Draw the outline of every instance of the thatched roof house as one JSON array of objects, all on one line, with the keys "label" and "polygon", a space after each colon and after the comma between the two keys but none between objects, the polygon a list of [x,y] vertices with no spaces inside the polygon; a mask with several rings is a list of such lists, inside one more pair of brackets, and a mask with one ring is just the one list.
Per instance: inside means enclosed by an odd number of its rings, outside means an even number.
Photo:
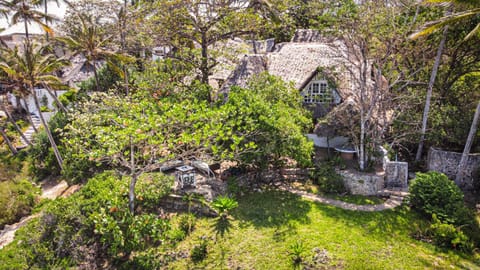
[{"label": "thatched roof house", "polygon": [[304,104],[314,112],[314,118],[323,117],[334,105],[338,104],[351,93],[353,87],[349,72],[344,72],[348,56],[345,46],[341,40],[322,38],[317,31],[307,30],[298,30],[291,42],[276,44],[273,51],[260,54],[245,55],[236,68],[222,86],[219,92],[226,96],[231,86],[238,86],[245,87],[251,77],[262,72],[267,72],[290,82],[301,91],[304,98]]}]

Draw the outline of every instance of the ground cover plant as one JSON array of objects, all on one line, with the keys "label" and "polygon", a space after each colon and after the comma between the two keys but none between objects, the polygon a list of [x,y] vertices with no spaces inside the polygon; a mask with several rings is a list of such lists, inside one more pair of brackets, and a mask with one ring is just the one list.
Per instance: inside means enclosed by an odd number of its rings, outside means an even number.
[{"label": "ground cover plant", "polygon": [[29,214],[37,201],[37,198],[40,192],[40,189],[32,184],[29,177],[26,172],[26,168],[24,160],[25,156],[13,156],[6,152],[0,151],[0,230],[7,224],[11,224],[17,221],[25,215]]},{"label": "ground cover plant", "polygon": [[0,269],[21,269],[32,268],[39,269],[66,268],[78,265],[86,265],[87,268],[92,267],[97,263],[97,258],[106,258],[103,262],[114,265],[119,264],[125,264],[135,268],[135,252],[141,252],[153,246],[160,246],[167,241],[171,226],[169,220],[158,218],[158,214],[153,211],[151,201],[157,201],[170,191],[171,179],[159,173],[151,174],[139,178],[139,187],[137,195],[141,198],[137,206],[137,215],[132,215],[128,210],[127,198],[128,188],[127,182],[111,172],[106,172],[93,178],[78,192],[68,198],[60,198],[45,205],[41,215],[19,231],[14,242],[0,251]]}]

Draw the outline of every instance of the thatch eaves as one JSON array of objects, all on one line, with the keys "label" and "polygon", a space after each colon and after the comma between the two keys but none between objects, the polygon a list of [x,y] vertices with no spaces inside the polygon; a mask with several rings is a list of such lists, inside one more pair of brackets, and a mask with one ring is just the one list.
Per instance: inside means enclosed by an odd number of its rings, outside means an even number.
[{"label": "thatch eaves", "polygon": [[329,73],[324,76],[331,78],[336,84],[338,93],[344,98],[352,91],[352,87],[349,73],[345,72],[344,68],[347,64],[346,50],[344,44],[338,40],[333,40],[329,42],[295,43],[290,42],[286,43],[277,44],[274,51],[263,55],[246,55],[241,62],[230,75],[222,87],[220,92],[227,93],[229,88],[235,85],[245,87],[248,81],[252,76],[265,71],[273,75],[281,77],[285,82],[292,82],[297,89],[302,90],[318,72]]},{"label": "thatch eaves", "polygon": [[266,55],[260,54],[253,55],[245,55],[236,68],[230,75],[223,85],[219,92],[224,94],[228,93],[230,87],[235,86],[246,87],[249,80],[252,76],[259,74],[267,70],[267,64]]}]

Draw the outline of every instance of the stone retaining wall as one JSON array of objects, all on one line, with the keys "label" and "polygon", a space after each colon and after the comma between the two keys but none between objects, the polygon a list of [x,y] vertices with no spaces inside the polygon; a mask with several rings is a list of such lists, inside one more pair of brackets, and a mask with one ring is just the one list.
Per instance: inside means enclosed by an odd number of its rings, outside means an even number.
[{"label": "stone retaining wall", "polygon": [[[427,162],[427,166],[428,170],[440,172],[445,174],[451,179],[455,179],[457,171],[458,165],[460,161],[462,153],[448,151],[444,151],[434,148],[430,148],[428,154]],[[466,168],[466,171],[462,180],[462,184],[461,188],[468,189],[466,190],[473,188],[474,175],[480,168],[480,152],[475,154],[470,154],[469,157]]]},{"label": "stone retaining wall", "polygon": [[382,147],[379,148],[383,153],[383,158],[382,162],[383,168],[385,175],[384,187],[388,189],[391,188],[395,188],[408,189],[408,162],[391,161],[388,157],[387,151]]},{"label": "stone retaining wall", "polygon": [[[183,196],[178,195],[174,194],[169,195],[164,197],[159,201],[159,206],[163,211],[170,212],[176,212],[174,213],[183,212],[188,212],[189,202],[183,199]],[[192,199],[190,207],[190,212],[201,216],[214,217],[218,214],[213,210],[206,204],[196,199]]]},{"label": "stone retaining wall", "polygon": [[374,195],[378,195],[378,192],[384,189],[384,173],[366,173],[360,172],[353,170],[337,170],[337,172],[343,177],[345,185],[351,194],[358,195],[367,195],[365,196]]}]

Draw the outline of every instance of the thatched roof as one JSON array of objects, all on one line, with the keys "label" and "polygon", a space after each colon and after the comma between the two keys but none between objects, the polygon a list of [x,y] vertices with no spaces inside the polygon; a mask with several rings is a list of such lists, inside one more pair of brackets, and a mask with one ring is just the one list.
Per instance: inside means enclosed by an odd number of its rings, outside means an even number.
[{"label": "thatched roof", "polygon": [[[90,78],[94,76],[93,67],[92,65],[88,63],[85,57],[81,55],[77,55],[70,58],[71,65],[62,69],[63,75],[61,78],[63,82],[71,87],[76,87],[77,84]],[[97,69],[98,69],[105,64],[105,61],[98,61],[97,64]]]},{"label": "thatched roof", "polygon": [[346,78],[335,78],[340,95],[346,91],[351,91],[352,87],[346,73],[341,71],[346,59],[344,45],[341,41],[337,40],[320,42],[293,42],[277,44],[274,51],[263,55],[246,55],[238,66],[230,75],[219,92],[227,93],[231,86],[236,85],[244,87],[251,76],[267,70],[271,74],[279,77],[288,82],[292,82],[296,88],[301,89],[320,71],[325,72],[327,76],[338,76]]},{"label": "thatched roof", "polygon": [[264,54],[272,51],[274,46],[274,39],[260,40],[245,40],[238,38],[234,38],[218,43],[210,49],[221,51],[223,52],[221,56],[217,58],[218,64],[213,70],[212,74],[209,76],[210,80],[220,80],[224,81],[227,80],[231,73],[236,69],[237,65],[243,61],[243,56],[247,54]]},{"label": "thatched roof", "polygon": [[291,42],[298,43],[305,42],[309,43],[316,42],[329,42],[333,40],[322,35],[321,34],[318,30],[308,29],[300,29],[295,32],[295,33],[291,40]]}]

